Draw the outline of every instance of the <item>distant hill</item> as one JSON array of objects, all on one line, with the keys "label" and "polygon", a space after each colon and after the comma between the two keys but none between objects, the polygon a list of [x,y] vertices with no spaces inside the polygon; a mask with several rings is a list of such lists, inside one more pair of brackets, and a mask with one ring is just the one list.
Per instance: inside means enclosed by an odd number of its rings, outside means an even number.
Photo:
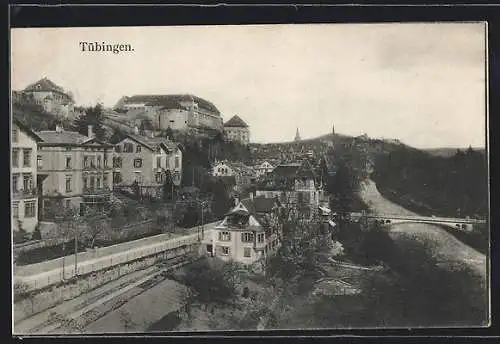
[{"label": "distant hill", "polygon": [[[450,157],[456,154],[458,150],[465,151],[469,148],[465,148],[461,147],[463,148],[437,148],[425,149],[426,152],[430,154],[435,156]],[[483,153],[485,152],[485,148],[479,147],[474,148],[473,146],[472,150],[480,152]]]}]

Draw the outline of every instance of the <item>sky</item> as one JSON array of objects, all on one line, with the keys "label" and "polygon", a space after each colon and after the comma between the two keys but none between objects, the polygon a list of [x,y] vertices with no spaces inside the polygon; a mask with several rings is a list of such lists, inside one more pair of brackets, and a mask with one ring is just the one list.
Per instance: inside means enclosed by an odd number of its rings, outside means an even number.
[{"label": "sky", "polygon": [[[421,148],[450,147],[484,147],[486,114],[485,89],[486,82],[485,41],[486,23],[463,23],[393,24],[346,24],[150,27],[78,28],[43,28],[11,29],[11,89],[19,90],[45,76],[72,93],[78,105],[90,105],[99,102],[111,107],[124,95],[145,94],[192,94],[210,101],[218,107],[225,121],[237,114],[249,124],[253,143],[292,141],[298,127],[302,138],[311,138],[331,132],[333,124],[337,133],[349,135],[365,134],[375,138],[396,138],[407,144]],[[108,52],[81,52],[80,41],[131,45],[134,51],[115,54]]]}]

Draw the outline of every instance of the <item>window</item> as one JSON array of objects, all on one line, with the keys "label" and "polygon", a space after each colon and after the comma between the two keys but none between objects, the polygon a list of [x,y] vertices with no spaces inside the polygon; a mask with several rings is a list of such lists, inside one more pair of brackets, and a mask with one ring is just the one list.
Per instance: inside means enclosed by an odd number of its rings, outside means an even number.
[{"label": "window", "polygon": [[157,172],[156,175],[156,181],[157,183],[161,183],[162,181],[162,174],[161,172]]},{"label": "window", "polygon": [[136,159],[134,159],[134,168],[141,168],[142,166],[142,159],[138,158]]},{"label": "window", "polygon": [[26,167],[30,167],[31,165],[31,149],[24,149],[23,152],[23,166]]},{"label": "window", "polygon": [[36,202],[37,201],[28,201],[26,202],[25,203],[25,217],[35,217],[36,213],[36,208],[35,210]]},{"label": "window", "polygon": [[88,178],[87,176],[83,176],[83,180],[84,188],[87,189],[88,187]]},{"label": "window", "polygon": [[12,152],[12,166],[15,167],[19,167],[19,150],[17,149],[13,149]]},{"label": "window", "polygon": [[133,151],[133,144],[131,143],[124,143],[123,152],[128,153],[132,153]]},{"label": "window", "polygon": [[161,168],[161,157],[157,157],[156,161],[157,165],[157,168]]},{"label": "window", "polygon": [[71,206],[71,201],[70,200],[66,200],[65,203],[66,210],[67,208],[68,210]]},{"label": "window", "polygon": [[106,173],[103,176],[103,186],[106,187],[109,185],[109,175],[110,174]]},{"label": "window", "polygon": [[247,258],[250,258],[251,256],[251,248],[244,248],[244,252],[243,256]]},{"label": "window", "polygon": [[120,153],[121,153],[121,148],[118,144],[116,147],[115,145],[115,152]]},{"label": "window", "polygon": [[223,246],[222,245],[221,250],[222,255],[229,255],[230,250],[229,247],[225,246]]},{"label": "window", "polygon": [[83,162],[84,168],[88,168],[88,156],[84,156],[84,160]]},{"label": "window", "polygon": [[96,177],[96,186],[97,188],[101,188],[101,179],[100,177]]},{"label": "window", "polygon": [[97,168],[101,168],[101,156],[98,156],[97,159]]},{"label": "window", "polygon": [[17,127],[13,127],[12,130],[12,142],[18,142],[19,132],[18,128]]},{"label": "window", "polygon": [[24,191],[28,191],[32,189],[32,175],[30,174],[25,174],[27,175],[23,175],[23,189]]},{"label": "window", "polygon": [[37,157],[37,167],[39,168],[43,168],[43,161],[41,156],[39,154]]},{"label": "window", "polygon": [[18,191],[18,182],[19,176],[15,174],[13,174],[12,177],[12,191],[14,192]]},{"label": "window", "polygon": [[66,157],[66,169],[71,169],[72,167],[71,161],[71,157]]},{"label": "window", "polygon": [[219,241],[230,241],[231,239],[231,233],[226,231],[222,231],[220,232],[219,233]]},{"label": "window", "polygon": [[89,181],[89,188],[94,189],[95,185],[95,181],[94,176],[90,176]]},{"label": "window", "polygon": [[121,181],[121,176],[120,172],[113,172],[113,183],[116,184],[120,183]]},{"label": "window", "polygon": [[71,176],[66,176],[66,192],[71,192],[72,190],[72,181]]},{"label": "window", "polygon": [[[66,147],[65,149],[66,151],[70,151],[73,149],[70,147]],[[88,148],[84,149],[87,150],[87,149]]]},{"label": "window", "polygon": [[12,203],[12,215],[14,218],[18,218],[19,216],[19,202],[17,201]]},{"label": "window", "polygon": [[265,234],[264,233],[260,233],[257,235],[257,239],[258,243],[263,243],[265,238]]},{"label": "window", "polygon": [[180,164],[180,159],[179,157],[175,157],[175,168],[179,168]]},{"label": "window", "polygon": [[95,168],[96,167],[95,160],[95,156],[91,156],[93,157],[90,157],[90,166],[91,168]]},{"label": "window", "polygon": [[141,147],[142,146],[138,145],[136,147],[136,153],[140,153],[141,151]]},{"label": "window", "polygon": [[253,233],[250,233],[246,232],[241,234],[241,241],[244,242],[253,242],[254,237],[253,234]]}]

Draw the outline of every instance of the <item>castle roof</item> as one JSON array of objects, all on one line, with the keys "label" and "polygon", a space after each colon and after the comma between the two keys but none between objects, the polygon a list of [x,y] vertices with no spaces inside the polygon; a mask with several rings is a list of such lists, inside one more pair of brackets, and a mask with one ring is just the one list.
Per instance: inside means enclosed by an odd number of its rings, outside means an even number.
[{"label": "castle roof", "polygon": [[242,127],[247,128],[248,126],[248,124],[241,119],[238,115],[236,115],[234,116],[224,124],[224,127]]},{"label": "castle roof", "polygon": [[160,106],[164,109],[173,109],[180,108],[180,102],[185,101],[193,101],[197,103],[199,107],[210,112],[220,115],[220,112],[213,103],[199,97],[189,94],[174,94],[172,95],[135,95],[128,97],[126,96],[121,98],[120,100],[123,104],[138,103],[143,103],[149,106]]}]

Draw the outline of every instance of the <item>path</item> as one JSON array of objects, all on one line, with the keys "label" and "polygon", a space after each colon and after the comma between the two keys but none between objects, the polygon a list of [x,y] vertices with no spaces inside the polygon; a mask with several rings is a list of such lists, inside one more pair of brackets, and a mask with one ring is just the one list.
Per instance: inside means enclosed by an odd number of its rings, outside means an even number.
[{"label": "path", "polygon": [[[463,243],[450,233],[438,226],[420,223],[405,223],[389,226],[391,233],[395,234],[406,235],[425,244],[430,248],[433,255],[440,260],[448,263],[465,265],[485,280],[487,275],[487,261],[486,256]],[[384,198],[378,191],[374,182],[370,180],[365,183],[361,195],[363,199],[375,213],[395,214],[407,216],[414,216],[418,215]]]}]

